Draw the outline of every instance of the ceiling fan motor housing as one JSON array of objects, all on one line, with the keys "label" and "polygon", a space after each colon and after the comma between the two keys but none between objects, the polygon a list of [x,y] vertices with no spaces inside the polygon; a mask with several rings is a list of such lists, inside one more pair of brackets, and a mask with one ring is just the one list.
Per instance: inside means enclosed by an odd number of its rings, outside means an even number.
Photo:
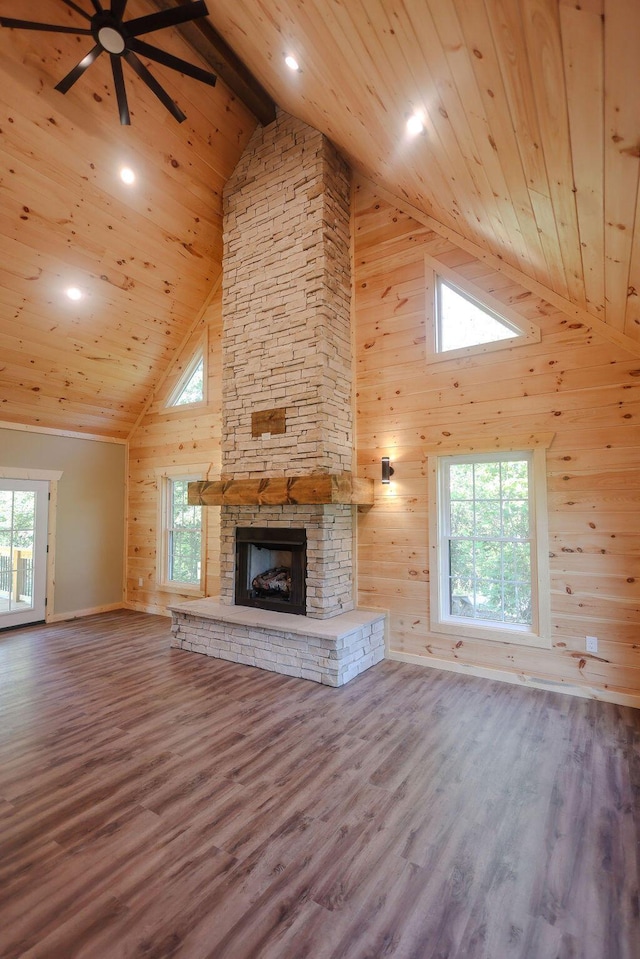
[{"label": "ceiling fan motor housing", "polygon": [[91,23],[91,31],[96,41],[106,52],[117,55],[122,55],[126,48],[127,44],[126,29],[123,22],[118,20],[108,11],[104,11],[93,16]]}]

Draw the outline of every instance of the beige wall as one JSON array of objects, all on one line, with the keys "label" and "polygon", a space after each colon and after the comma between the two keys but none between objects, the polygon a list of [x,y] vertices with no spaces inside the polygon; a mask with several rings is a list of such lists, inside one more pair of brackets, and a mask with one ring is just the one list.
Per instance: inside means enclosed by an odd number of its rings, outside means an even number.
[{"label": "beige wall", "polygon": [[[616,701],[640,704],[640,509],[639,358],[548,303],[397,210],[362,183],[357,192],[355,259],[358,472],[380,479],[380,456],[391,455],[396,471],[391,495],[376,483],[376,505],[359,513],[359,604],[389,608],[391,650],[433,665],[499,671],[518,681],[556,683]],[[505,437],[552,432],[553,440],[547,454],[548,525],[550,538],[552,649],[540,649],[436,634],[429,629],[430,548],[427,456],[439,452],[465,452]],[[429,316],[427,286],[431,273],[425,253],[540,327],[541,341],[482,355],[432,362],[427,349]],[[599,637],[598,655],[585,653],[585,635]]]},{"label": "beige wall", "polygon": [[0,466],[21,469],[61,470],[63,474],[58,484],[55,555],[55,587],[53,608],[48,611],[55,616],[95,610],[122,603],[124,541],[125,475],[126,448],[120,444],[0,427]]}]

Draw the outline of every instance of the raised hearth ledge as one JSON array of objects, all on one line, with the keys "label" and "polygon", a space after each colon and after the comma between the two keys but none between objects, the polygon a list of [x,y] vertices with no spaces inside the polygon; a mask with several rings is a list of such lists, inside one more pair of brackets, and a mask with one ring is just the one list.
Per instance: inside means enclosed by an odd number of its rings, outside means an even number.
[{"label": "raised hearth ledge", "polygon": [[188,484],[188,501],[190,505],[210,506],[223,505],[372,505],[374,501],[374,481],[369,478],[357,478],[350,473],[318,474],[300,476],[280,477],[267,477],[251,479],[232,479],[216,481],[196,481]]},{"label": "raised hearth ledge", "polygon": [[385,657],[386,611],[358,609],[321,620],[241,606],[223,605],[212,597],[169,606],[172,613],[172,647],[207,655],[333,686],[341,686]]}]

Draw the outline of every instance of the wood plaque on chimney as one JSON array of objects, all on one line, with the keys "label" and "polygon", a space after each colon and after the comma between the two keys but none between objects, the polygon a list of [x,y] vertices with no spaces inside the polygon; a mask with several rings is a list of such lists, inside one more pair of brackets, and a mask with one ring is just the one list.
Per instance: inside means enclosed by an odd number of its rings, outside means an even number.
[{"label": "wood plaque on chimney", "polygon": [[261,436],[265,433],[276,434],[284,434],[286,431],[286,408],[276,408],[278,409],[265,410],[252,413],[252,437],[256,438]]}]

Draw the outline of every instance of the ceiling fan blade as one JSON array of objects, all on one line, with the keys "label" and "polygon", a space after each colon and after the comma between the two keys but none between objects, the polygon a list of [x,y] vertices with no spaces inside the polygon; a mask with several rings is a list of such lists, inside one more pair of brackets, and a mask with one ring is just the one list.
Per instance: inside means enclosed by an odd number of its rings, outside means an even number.
[{"label": "ceiling fan blade", "polygon": [[126,50],[122,55],[136,73],[147,85],[174,117],[179,122],[183,122],[186,118],[186,116],[144,65],[132,51]]},{"label": "ceiling fan blade", "polygon": [[87,28],[80,28],[22,20],[4,17],[0,17],[0,26],[21,29],[27,29],[45,31],[83,35],[91,35],[91,30]]},{"label": "ceiling fan blade", "polygon": [[82,75],[86,70],[97,58],[103,51],[102,45],[98,44],[55,86],[55,89],[65,94],[71,87]]},{"label": "ceiling fan blade", "polygon": [[130,20],[124,23],[128,36],[134,37],[202,17],[207,15],[208,11],[204,0],[198,0],[185,5]]},{"label": "ceiling fan blade", "polygon": [[121,60],[119,56],[111,54],[111,62],[115,88],[120,117],[120,121],[121,125],[130,125],[130,118]]},{"label": "ceiling fan blade", "polygon": [[129,47],[136,52],[158,62],[213,86],[215,85],[217,78],[214,74],[168,53],[156,47],[134,38],[129,41]]},{"label": "ceiling fan blade", "polygon": [[117,20],[121,20],[124,13],[127,4],[127,0],[112,0],[111,5],[111,13],[113,17]]},{"label": "ceiling fan blade", "polygon": [[97,14],[103,12],[103,8],[100,2],[100,0],[91,0],[93,6]]},{"label": "ceiling fan blade", "polygon": [[62,0],[66,5],[88,20],[92,19],[90,14],[89,14],[79,6],[72,0]]}]

